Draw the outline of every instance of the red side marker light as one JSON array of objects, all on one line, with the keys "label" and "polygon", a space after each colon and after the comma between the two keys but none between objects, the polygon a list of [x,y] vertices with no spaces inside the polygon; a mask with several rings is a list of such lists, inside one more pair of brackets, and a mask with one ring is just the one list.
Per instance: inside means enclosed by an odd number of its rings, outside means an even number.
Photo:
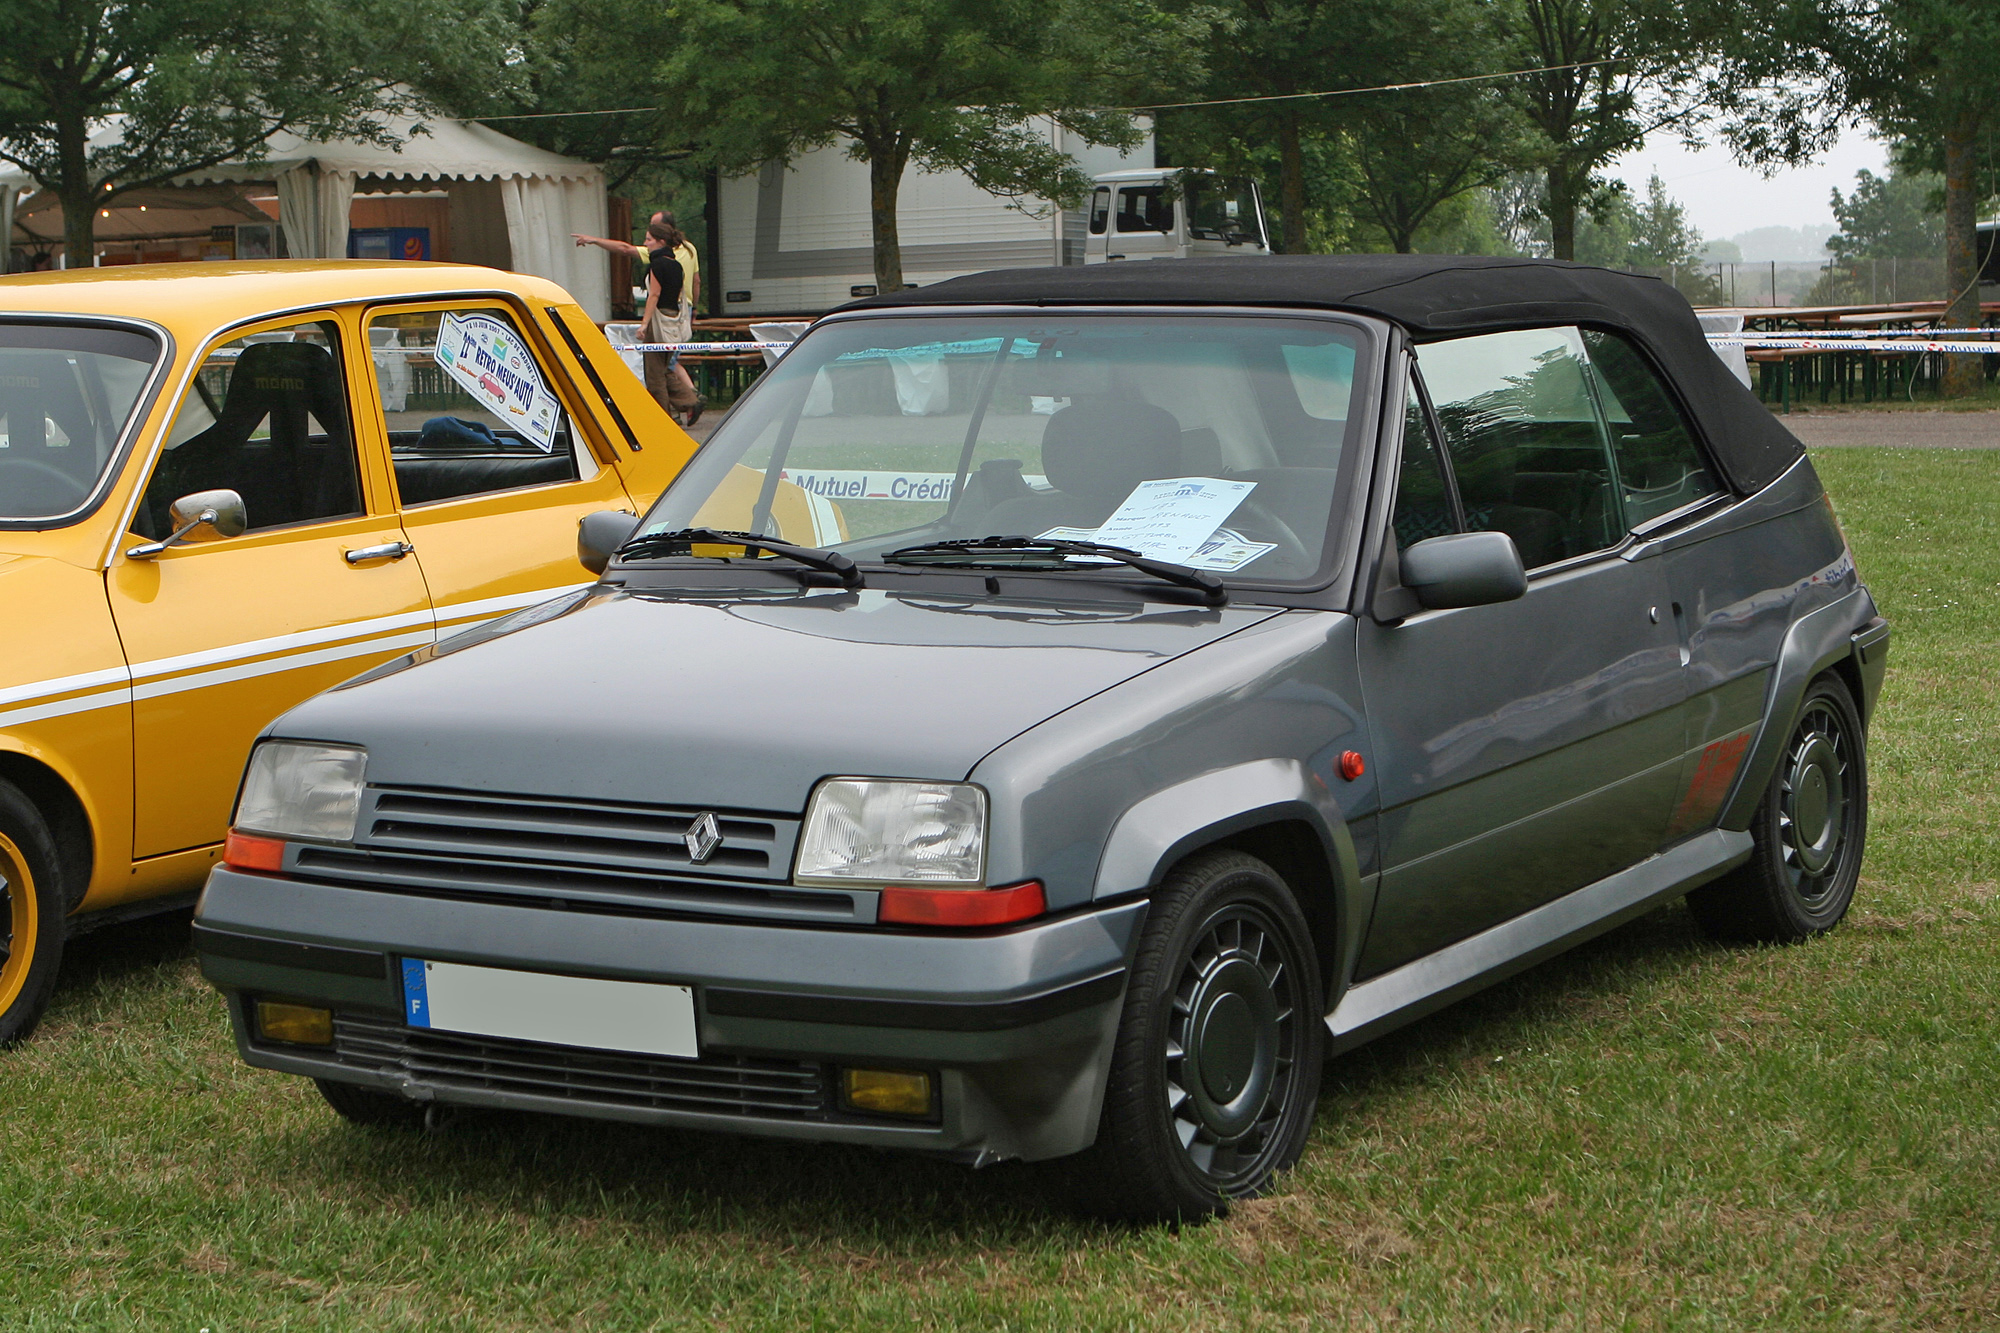
[{"label": "red side marker light", "polygon": [[231,831],[227,835],[223,856],[224,864],[235,870],[275,874],[281,872],[285,845],[282,840]]},{"label": "red side marker light", "polygon": [[1351,782],[1361,777],[1365,772],[1365,762],[1363,757],[1358,751],[1348,750],[1341,753],[1338,760],[1338,772],[1343,779]]},{"label": "red side marker light", "polygon": [[1043,885],[1037,880],[1021,884],[986,890],[950,890],[892,886],[882,889],[878,910],[879,922],[942,927],[986,927],[1026,920],[1042,915],[1046,910]]}]

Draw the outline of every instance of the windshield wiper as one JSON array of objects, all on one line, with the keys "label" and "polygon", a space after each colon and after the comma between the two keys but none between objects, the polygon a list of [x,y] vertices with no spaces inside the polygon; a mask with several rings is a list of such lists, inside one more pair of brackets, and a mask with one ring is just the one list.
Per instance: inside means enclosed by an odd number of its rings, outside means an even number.
[{"label": "windshield wiper", "polygon": [[[953,565],[995,569],[1020,569],[1023,562],[1000,560],[983,561],[977,558],[981,552],[1047,553],[1060,556],[1077,555],[1096,556],[1120,563],[1168,582],[1200,591],[1207,606],[1221,606],[1228,600],[1225,585],[1216,575],[1179,564],[1152,559],[1132,550],[1101,543],[1010,535],[932,542],[893,551],[882,557],[886,564]],[[1059,561],[1044,568],[1073,569],[1086,567]]]},{"label": "windshield wiper", "polygon": [[854,589],[864,586],[861,572],[853,560],[839,552],[791,544],[745,532],[704,528],[687,528],[671,532],[644,534],[627,541],[616,553],[620,559],[641,559],[660,556],[690,555],[695,544],[743,547],[747,552],[760,551],[836,576],[844,587]]}]

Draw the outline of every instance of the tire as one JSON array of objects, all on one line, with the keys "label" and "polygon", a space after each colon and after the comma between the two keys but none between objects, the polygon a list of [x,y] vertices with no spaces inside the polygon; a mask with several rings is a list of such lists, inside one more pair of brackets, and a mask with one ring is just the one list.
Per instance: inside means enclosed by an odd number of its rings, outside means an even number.
[{"label": "tire", "polygon": [[1753,853],[1746,865],[1688,895],[1688,904],[1699,925],[1715,939],[1738,942],[1795,943],[1827,932],[1841,920],[1851,904],[1863,856],[1867,825],[1866,743],[1864,730],[1850,691],[1836,674],[1820,675],[1806,690],[1779,762],[1752,819]]},{"label": "tire", "polygon": [[1141,1222],[1201,1219],[1226,1210],[1231,1199],[1255,1197],[1299,1158],[1314,1116],[1324,1055],[1323,993],[1313,937],[1293,894],[1268,865],[1241,852],[1200,853],[1173,871],[1156,893],[1131,972],[1096,1142],[1069,1165],[1078,1205],[1097,1216]]},{"label": "tire", "polygon": [[327,1104],[343,1118],[354,1124],[372,1127],[408,1129],[423,1128],[426,1117],[427,1105],[395,1095],[346,1083],[328,1080],[314,1080],[316,1087]]},{"label": "tire", "polygon": [[11,784],[0,782],[0,913],[0,1048],[27,1038],[37,1024],[55,987],[66,934],[66,902],[57,847],[53,834],[35,806]]}]

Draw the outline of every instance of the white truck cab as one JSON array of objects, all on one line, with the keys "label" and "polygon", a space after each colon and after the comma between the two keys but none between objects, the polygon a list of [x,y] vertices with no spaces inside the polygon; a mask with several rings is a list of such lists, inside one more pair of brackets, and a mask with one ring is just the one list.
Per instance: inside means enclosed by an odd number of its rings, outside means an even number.
[{"label": "white truck cab", "polygon": [[1084,263],[1205,255],[1263,256],[1270,252],[1261,198],[1254,180],[1224,177],[1205,169],[1133,169],[1099,174],[1088,207]]}]

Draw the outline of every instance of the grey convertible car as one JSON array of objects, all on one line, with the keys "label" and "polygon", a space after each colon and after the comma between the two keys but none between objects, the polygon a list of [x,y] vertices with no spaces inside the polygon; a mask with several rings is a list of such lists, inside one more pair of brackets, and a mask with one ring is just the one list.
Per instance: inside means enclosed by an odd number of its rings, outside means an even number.
[{"label": "grey convertible car", "polygon": [[983,274],[861,302],[821,321],[751,390],[650,513],[585,519],[578,546],[597,583],[378,669],[279,718],[250,758],[227,852],[201,899],[195,939],[249,1063],[314,1078],[335,1110],[362,1123],[420,1119],[440,1105],[497,1107],[923,1151],[971,1163],[1065,1157],[1091,1206],[1128,1217],[1199,1217],[1266,1188],[1306,1142],[1325,1059],[1678,896],[1718,935],[1791,942],[1832,928],[1853,896],[1867,822],[1865,731],[1883,680],[1888,634],[1802,449],[1711,354],[1685,301],[1660,282],[1554,262],[1372,255],[1171,262]]}]

